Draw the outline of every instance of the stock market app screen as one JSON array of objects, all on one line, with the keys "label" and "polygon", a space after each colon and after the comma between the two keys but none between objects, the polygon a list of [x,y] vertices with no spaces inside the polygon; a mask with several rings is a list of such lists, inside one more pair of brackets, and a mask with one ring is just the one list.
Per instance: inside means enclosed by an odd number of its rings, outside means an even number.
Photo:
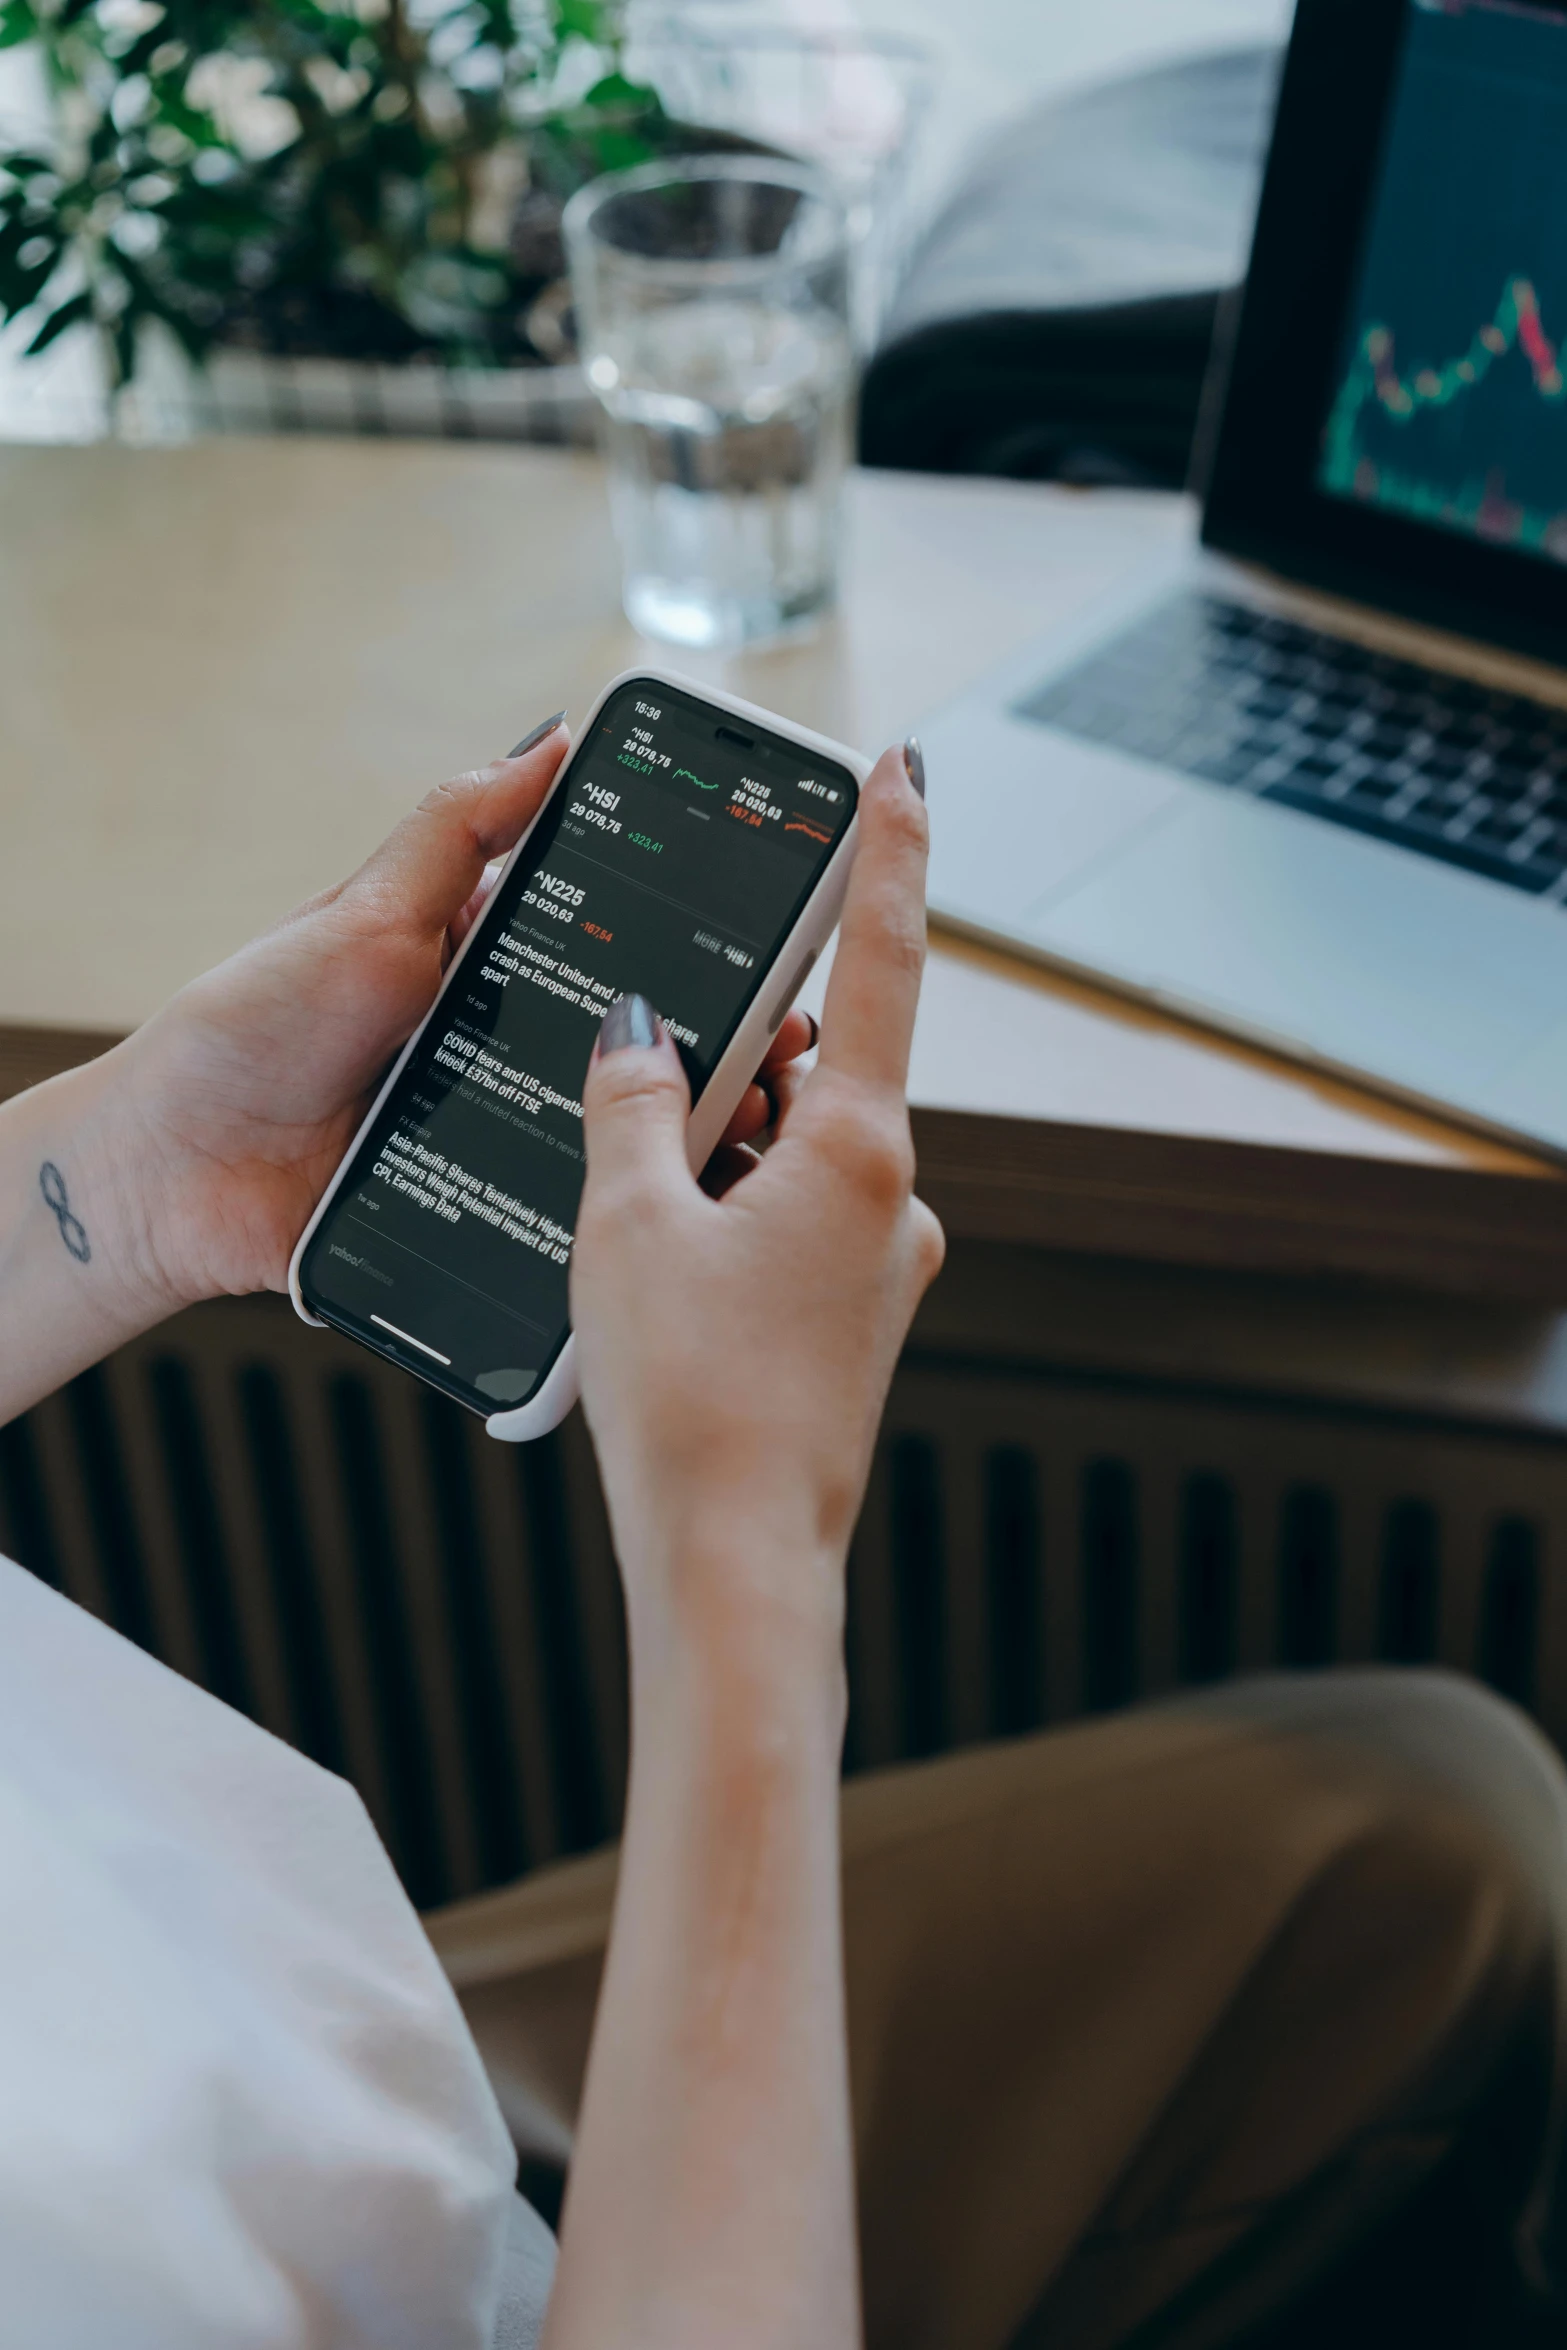
[{"label": "stock market app screen", "polygon": [[300,1273],[307,1304],[326,1320],[377,1347],[480,1412],[515,1407],[534,1393],[565,1341],[570,1254],[584,1171],[581,1090],[601,1016],[621,992],[636,990],[656,1004],[679,1047],[695,1096],[702,1089],[852,817],[858,792],[849,771],[659,683],[636,681],[605,705],[514,869],[495,893],[466,957],[308,1248]]}]

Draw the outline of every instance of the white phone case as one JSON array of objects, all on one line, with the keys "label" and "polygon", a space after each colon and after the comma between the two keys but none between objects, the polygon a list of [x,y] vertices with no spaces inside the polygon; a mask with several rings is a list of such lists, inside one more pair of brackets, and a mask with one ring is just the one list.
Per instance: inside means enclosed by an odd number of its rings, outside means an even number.
[{"label": "white phone case", "polygon": [[[694,1172],[708,1159],[807,974],[829,940],[841,914],[857,833],[856,813],[761,982],[755,998],[717,1064],[688,1124],[687,1155]],[[610,695],[639,681],[678,689],[729,715],[739,717],[846,767],[863,786],[872,762],[847,747],[744,700],[665,668],[639,665],[618,674],[607,683],[588,712],[536,817],[507,859],[496,886],[511,872]],[[289,1269],[289,1291],[297,1313],[315,1328],[327,1326],[305,1304],[298,1277],[303,1254],[370,1128],[441,1003],[484,924],[482,920],[469,933],[451,963],[429,1012],[401,1051],[296,1245]],[[486,1417],[486,1431],[495,1438],[516,1443],[547,1434],[566,1417],[579,1394],[573,1340],[570,1336],[538,1393],[524,1405]]]}]

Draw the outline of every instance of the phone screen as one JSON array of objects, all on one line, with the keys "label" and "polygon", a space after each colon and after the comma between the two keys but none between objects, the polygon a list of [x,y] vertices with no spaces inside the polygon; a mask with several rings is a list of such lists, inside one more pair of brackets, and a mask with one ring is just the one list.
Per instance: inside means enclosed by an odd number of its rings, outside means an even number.
[{"label": "phone screen", "polygon": [[538,1389],[568,1337],[568,1271],[584,1171],[581,1093],[599,1022],[620,992],[639,991],[658,1008],[678,1045],[696,1098],[765,978],[854,813],[858,787],[847,768],[659,682],[634,679],[609,699],[579,746],[517,863],[492,895],[468,951],[311,1240],[300,1269],[309,1309],[483,1414],[518,1406]]}]

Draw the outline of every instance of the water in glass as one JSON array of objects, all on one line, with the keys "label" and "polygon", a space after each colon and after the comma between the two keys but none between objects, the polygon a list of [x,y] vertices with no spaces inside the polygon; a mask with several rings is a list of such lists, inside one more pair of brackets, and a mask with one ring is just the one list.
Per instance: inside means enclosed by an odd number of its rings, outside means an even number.
[{"label": "water in glass", "polygon": [[694,647],[728,646],[787,631],[819,612],[834,594],[841,481],[849,450],[853,363],[847,324],[829,309],[736,298],[692,300],[619,320],[600,342],[587,371],[605,411],[612,498],[625,566],[625,604],[634,625],[663,640]]}]

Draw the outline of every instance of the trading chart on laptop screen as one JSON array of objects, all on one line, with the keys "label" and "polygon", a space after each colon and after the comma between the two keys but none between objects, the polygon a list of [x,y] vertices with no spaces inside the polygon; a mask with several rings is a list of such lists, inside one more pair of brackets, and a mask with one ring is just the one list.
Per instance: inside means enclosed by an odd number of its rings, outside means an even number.
[{"label": "trading chart on laptop screen", "polygon": [[1567,11],[1508,0],[1410,0],[1409,22],[1317,476],[1326,493],[1567,564],[1567,140]]}]

